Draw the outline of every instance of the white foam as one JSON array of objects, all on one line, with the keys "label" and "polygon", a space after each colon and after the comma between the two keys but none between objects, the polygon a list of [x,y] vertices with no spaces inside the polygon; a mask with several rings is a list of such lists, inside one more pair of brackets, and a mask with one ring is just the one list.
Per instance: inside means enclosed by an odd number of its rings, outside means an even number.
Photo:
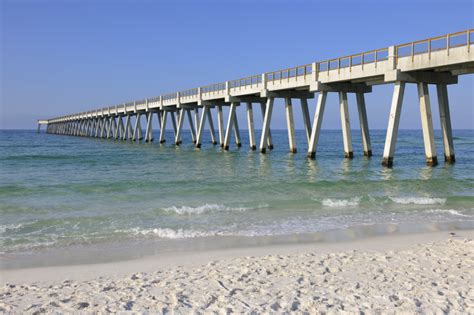
[{"label": "white foam", "polygon": [[329,199],[329,198],[322,200],[322,205],[328,207],[351,207],[356,206],[360,203],[361,197],[354,197],[356,198],[346,199]]},{"label": "white foam", "polygon": [[[209,212],[230,211],[237,211],[241,212],[249,210],[252,210],[252,208],[240,207],[228,207],[223,205],[215,204],[205,204],[198,207],[182,206],[178,207],[174,206],[162,209],[168,212],[173,212],[180,215],[185,215],[200,214]],[[268,205],[261,205],[255,208],[262,208]]]},{"label": "white foam", "polygon": [[433,213],[448,213],[452,215],[466,217],[474,217],[474,215],[469,215],[461,213],[459,211],[452,209],[430,209],[432,210],[428,210],[428,212]]},{"label": "white foam", "polygon": [[176,230],[168,228],[161,228],[145,229],[135,228],[128,231],[133,234],[138,235],[142,235],[147,236],[152,235],[156,236],[160,238],[175,239],[191,238],[220,235],[218,232],[208,231],[190,230],[178,229]]},{"label": "white foam", "polygon": [[446,198],[441,198],[421,197],[389,197],[393,202],[401,204],[413,204],[422,205],[441,204],[445,204],[446,202]]}]

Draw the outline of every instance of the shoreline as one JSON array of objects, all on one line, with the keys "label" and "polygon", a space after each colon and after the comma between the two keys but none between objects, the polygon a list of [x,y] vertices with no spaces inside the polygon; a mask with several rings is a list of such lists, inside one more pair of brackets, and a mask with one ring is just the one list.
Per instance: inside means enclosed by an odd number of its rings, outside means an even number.
[{"label": "shoreline", "polygon": [[149,255],[138,258],[108,262],[58,265],[13,269],[0,269],[0,285],[8,283],[28,283],[37,282],[52,283],[66,279],[83,281],[105,276],[110,277],[119,277],[138,272],[149,272],[171,268],[178,266],[193,268],[214,261],[225,261],[236,258],[247,257],[260,257],[268,255],[292,255],[310,252],[316,252],[321,254],[341,252],[350,250],[382,252],[388,250],[401,250],[417,243],[425,243],[445,240],[449,238],[474,238],[474,229],[466,230],[447,230],[431,232],[402,234],[397,233],[364,237],[351,240],[329,241],[325,242],[317,241],[311,241],[280,244],[273,244],[254,246],[245,246],[228,248],[206,249],[199,248],[192,250],[165,252],[158,254]]}]

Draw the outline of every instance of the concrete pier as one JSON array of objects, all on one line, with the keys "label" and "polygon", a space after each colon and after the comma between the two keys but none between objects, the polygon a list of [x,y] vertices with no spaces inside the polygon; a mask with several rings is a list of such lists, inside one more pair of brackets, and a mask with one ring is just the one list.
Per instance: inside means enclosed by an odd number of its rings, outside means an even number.
[{"label": "concrete pier", "polygon": [[451,122],[450,111],[449,106],[447,86],[446,84],[437,84],[437,90],[439,109],[441,130],[443,139],[444,151],[445,161],[449,163],[455,163],[455,157],[453,140]]},{"label": "concrete pier", "polygon": [[[202,144],[202,139],[207,119],[212,143],[217,143],[212,116],[216,111],[219,144],[228,151],[233,133],[237,147],[241,147],[242,141],[236,112],[240,104],[245,104],[250,150],[255,150],[257,146],[255,131],[253,104],[259,104],[262,111],[263,124],[258,147],[262,154],[273,148],[272,136],[270,128],[273,110],[276,99],[284,100],[286,124],[288,134],[289,152],[297,153],[294,114],[292,100],[300,100],[303,121],[302,126],[306,136],[308,157],[315,158],[328,93],[338,93],[344,153],[345,158],[354,158],[349,115],[348,93],[354,93],[356,98],[364,156],[372,157],[372,151],[365,95],[378,85],[389,84],[394,86],[391,104],[380,104],[380,106],[390,106],[382,163],[389,168],[393,166],[404,93],[406,84],[416,84],[417,88],[426,161],[428,165],[434,166],[438,163],[435,142],[428,85],[436,85],[445,160],[449,164],[455,161],[454,145],[447,86],[458,82],[458,76],[474,73],[474,29],[463,31],[368,51],[280,70],[263,73],[244,78],[232,80],[103,108],[38,121],[38,133],[45,124],[47,133],[75,136],[139,141],[143,138],[140,120],[142,115],[146,117],[145,142],[153,142],[153,117],[156,112],[160,133],[159,142],[164,144],[168,117],[172,123],[175,144],[180,145],[185,116],[187,116],[192,142],[199,148]],[[316,96],[316,108],[312,122],[307,102]],[[229,107],[229,115],[225,127],[222,106]]]}]

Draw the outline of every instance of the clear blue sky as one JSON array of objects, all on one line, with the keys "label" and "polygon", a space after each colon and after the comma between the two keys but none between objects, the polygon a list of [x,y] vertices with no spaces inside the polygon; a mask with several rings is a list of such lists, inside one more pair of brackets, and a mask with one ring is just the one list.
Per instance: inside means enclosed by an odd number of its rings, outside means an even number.
[{"label": "clear blue sky", "polygon": [[[78,1],[1,0],[1,72],[0,128],[34,128],[36,119],[52,117],[176,91],[264,72],[336,57],[472,28],[474,23],[474,1],[189,1]],[[459,85],[449,86],[453,128],[474,128],[474,78],[470,75],[459,78]],[[366,97],[370,129],[386,129],[392,86],[375,86],[374,92]],[[400,128],[421,128],[415,86],[411,85],[407,87]],[[337,95],[330,95],[322,128],[340,128]],[[273,128],[285,128],[283,106],[275,107]],[[353,96],[349,100],[353,129],[358,126]],[[440,127],[435,93],[432,98],[435,128]],[[302,128],[301,116],[297,110],[297,127]],[[244,128],[244,111],[240,110],[239,117]],[[314,112],[314,100],[310,111]]]}]

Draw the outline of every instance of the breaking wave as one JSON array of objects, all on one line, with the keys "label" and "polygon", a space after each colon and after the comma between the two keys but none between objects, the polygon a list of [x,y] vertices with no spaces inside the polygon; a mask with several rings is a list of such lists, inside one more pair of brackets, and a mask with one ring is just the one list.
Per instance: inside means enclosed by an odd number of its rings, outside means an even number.
[{"label": "breaking wave", "polygon": [[322,200],[322,205],[328,207],[351,207],[359,205],[361,198],[362,197],[354,197],[356,198],[346,199],[331,199],[327,198]]},{"label": "breaking wave", "polygon": [[221,212],[232,211],[243,212],[245,211],[268,207],[268,205],[261,205],[253,208],[243,207],[230,207],[222,205],[216,204],[206,204],[194,207],[188,206],[178,206],[180,207],[174,206],[162,209],[167,212],[173,212],[179,215],[186,215],[201,214],[211,212]]},{"label": "breaking wave", "polygon": [[411,204],[424,205],[441,204],[445,204],[446,202],[446,198],[441,198],[421,197],[388,197],[394,202],[400,204]]}]

